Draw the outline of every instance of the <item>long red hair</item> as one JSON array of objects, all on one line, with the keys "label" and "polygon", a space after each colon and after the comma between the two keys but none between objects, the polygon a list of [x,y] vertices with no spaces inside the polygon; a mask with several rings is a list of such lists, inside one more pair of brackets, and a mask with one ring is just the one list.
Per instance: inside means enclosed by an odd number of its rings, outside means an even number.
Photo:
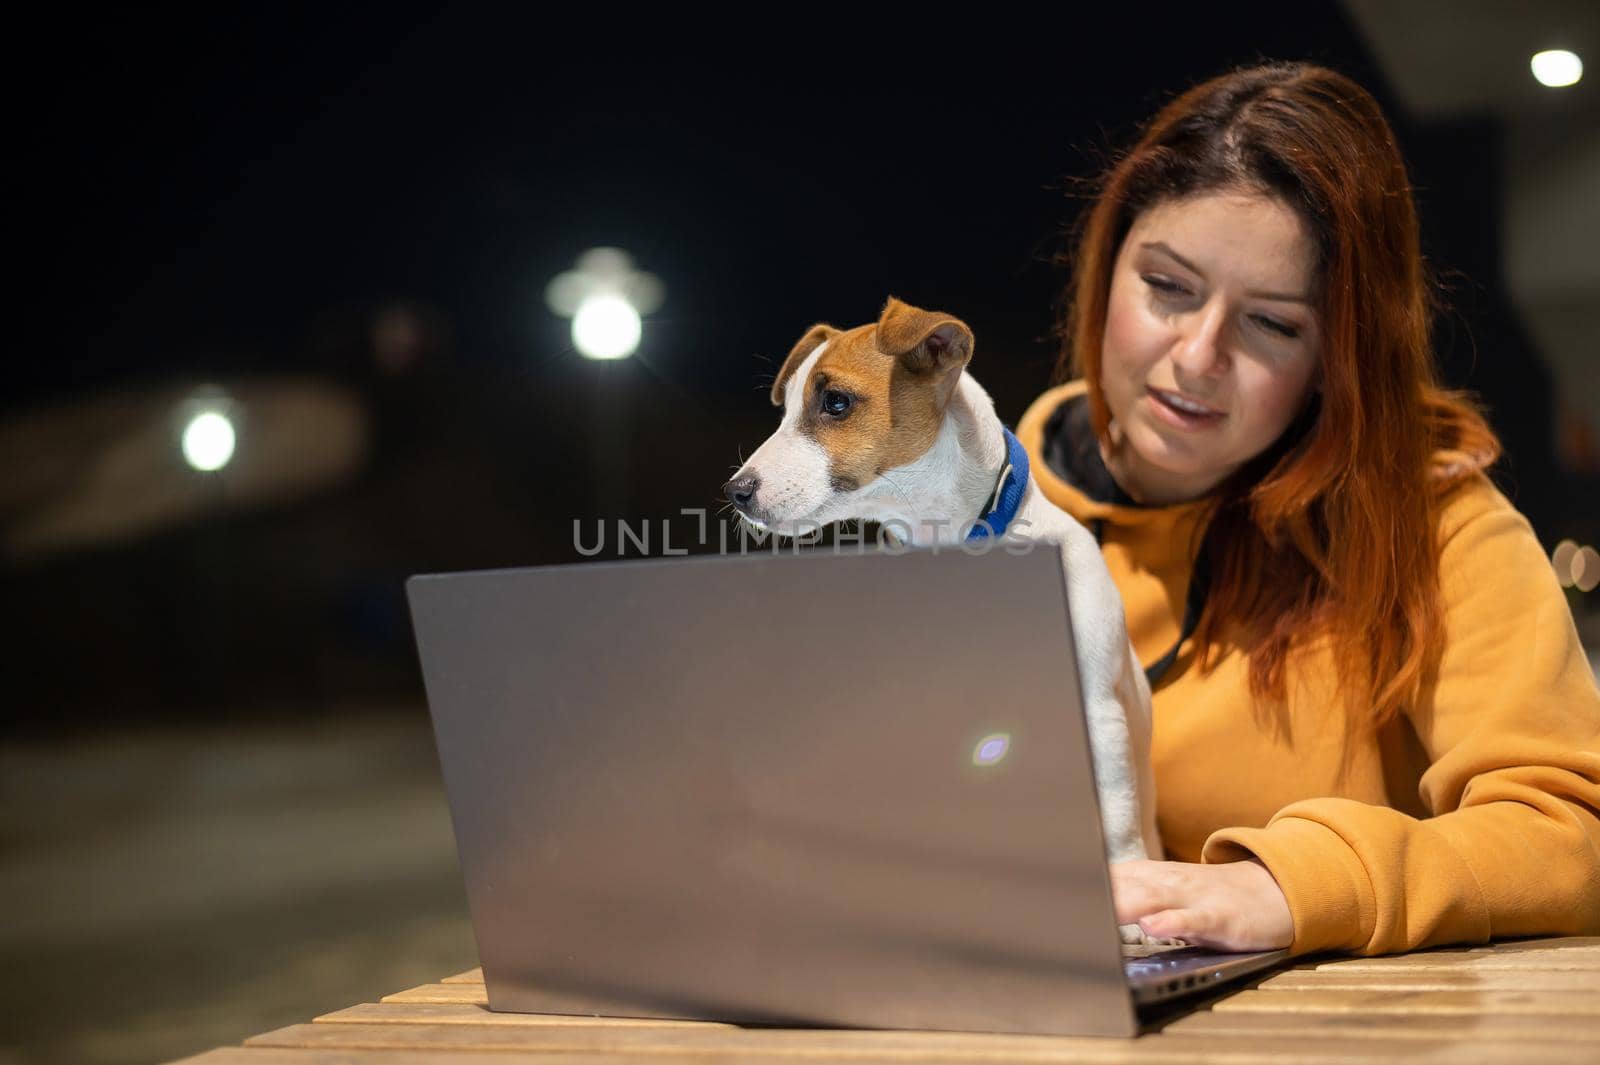
[{"label": "long red hair", "polygon": [[1330,634],[1346,686],[1347,740],[1384,724],[1428,695],[1444,643],[1437,532],[1441,507],[1449,490],[1498,458],[1500,444],[1470,399],[1437,385],[1430,336],[1434,289],[1422,261],[1412,190],[1392,131],[1372,95],[1339,73],[1307,64],[1271,64],[1231,72],[1199,85],[1162,107],[1131,150],[1111,165],[1082,224],[1067,295],[1058,379],[1073,371],[1086,379],[1093,429],[1108,446],[1110,416],[1101,386],[1101,353],[1113,264],[1135,217],[1154,204],[1210,191],[1238,190],[1270,194],[1297,210],[1319,249],[1320,397],[1280,440],[1220,488],[1204,542],[1211,591],[1194,637],[1201,666],[1211,666],[1226,644],[1238,646],[1249,656],[1249,684],[1258,706],[1284,706],[1289,656],[1315,635]]}]

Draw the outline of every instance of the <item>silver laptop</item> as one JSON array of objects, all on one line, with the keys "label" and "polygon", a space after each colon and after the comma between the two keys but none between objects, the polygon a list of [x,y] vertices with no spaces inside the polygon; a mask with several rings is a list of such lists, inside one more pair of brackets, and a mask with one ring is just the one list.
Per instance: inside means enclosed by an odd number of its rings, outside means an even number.
[{"label": "silver laptop", "polygon": [[406,584],[490,1009],[777,1024],[1089,1035],[1136,1035],[1139,1006],[1268,967],[1287,953],[1230,956],[1192,950],[1126,959],[1116,928],[1069,625],[1064,579],[1055,550],[975,555],[948,548],[938,552],[769,554],[599,563],[412,577]]}]

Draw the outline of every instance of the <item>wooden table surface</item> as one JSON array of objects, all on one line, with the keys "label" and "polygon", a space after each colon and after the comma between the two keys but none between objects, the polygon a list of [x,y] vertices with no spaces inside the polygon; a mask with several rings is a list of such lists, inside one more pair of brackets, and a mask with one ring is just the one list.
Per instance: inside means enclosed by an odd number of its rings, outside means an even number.
[{"label": "wooden table surface", "polygon": [[1564,1062],[1600,1063],[1600,937],[1507,941],[1486,947],[1445,949],[1379,958],[1303,959],[1296,967],[1244,982],[1154,1020],[1137,1040],[890,1031],[757,1029],[701,1022],[609,1019],[489,1012],[479,969],[254,1037],[241,1047],[217,1049],[182,1060],[184,1065],[557,1065],[568,1062],[665,1065],[687,1061],[808,1060],[812,1062],[918,1061],[1201,1062],[1307,1063],[1408,1061],[1537,1063]]}]

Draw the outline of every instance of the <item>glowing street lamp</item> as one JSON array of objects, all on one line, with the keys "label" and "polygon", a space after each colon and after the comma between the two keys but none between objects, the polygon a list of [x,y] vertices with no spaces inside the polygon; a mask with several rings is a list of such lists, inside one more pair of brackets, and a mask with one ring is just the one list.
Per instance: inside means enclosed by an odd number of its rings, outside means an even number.
[{"label": "glowing street lamp", "polygon": [[1583,66],[1580,56],[1568,50],[1557,49],[1538,52],[1531,57],[1530,66],[1533,75],[1540,84],[1552,88],[1564,88],[1575,84],[1582,78]]},{"label": "glowing street lamp", "polygon": [[627,358],[637,350],[642,333],[642,317],[657,310],[664,301],[664,286],[654,275],[634,269],[631,257],[622,249],[603,247],[591,249],[579,257],[577,268],[556,276],[545,289],[546,303],[555,314],[572,319],[572,340],[579,352],[587,358],[605,360]]},{"label": "glowing street lamp", "polygon": [[236,443],[236,436],[233,424],[224,414],[214,410],[200,413],[190,418],[182,432],[181,447],[185,460],[195,471],[212,472],[221,469],[232,459]]},{"label": "glowing street lamp", "polygon": [[637,350],[642,331],[641,319],[637,309],[622,296],[610,294],[596,294],[585,298],[573,316],[572,335],[574,343],[583,356],[595,359],[615,359],[627,357]]}]

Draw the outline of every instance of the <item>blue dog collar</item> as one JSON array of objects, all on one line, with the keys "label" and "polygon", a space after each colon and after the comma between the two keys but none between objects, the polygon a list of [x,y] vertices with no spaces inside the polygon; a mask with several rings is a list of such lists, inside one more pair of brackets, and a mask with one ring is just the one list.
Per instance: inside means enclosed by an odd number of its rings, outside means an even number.
[{"label": "blue dog collar", "polygon": [[1030,469],[1028,456],[1020,442],[1010,430],[1002,426],[1007,450],[1007,463],[1001,471],[996,490],[988,508],[977,520],[966,538],[967,543],[991,536],[998,538],[1004,535],[1019,509],[1029,477]]}]

